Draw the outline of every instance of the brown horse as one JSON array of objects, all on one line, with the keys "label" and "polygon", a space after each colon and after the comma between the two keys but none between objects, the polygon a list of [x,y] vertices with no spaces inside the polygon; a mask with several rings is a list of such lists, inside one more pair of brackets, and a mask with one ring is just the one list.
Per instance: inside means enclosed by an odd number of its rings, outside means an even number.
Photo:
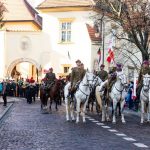
[{"label": "brown horse", "polygon": [[61,91],[63,87],[62,82],[61,80],[56,80],[55,83],[50,89],[48,93],[50,100],[50,104],[49,108],[51,112],[52,107],[51,109],[52,103],[54,101],[56,105],[55,104],[55,109],[58,110],[57,106],[60,102],[61,98]]},{"label": "brown horse", "polygon": [[55,106],[56,110],[58,110],[57,106],[60,102],[61,96],[61,91],[63,87],[62,85],[62,81],[60,80],[58,80],[56,79],[54,84],[51,88],[46,90],[45,87],[46,87],[45,84],[41,84],[40,89],[40,94],[41,106],[41,110],[46,109],[47,109],[47,104],[49,97],[50,99],[50,103],[49,108],[51,112],[51,110],[52,102],[54,101],[56,105]]},{"label": "brown horse", "polygon": [[47,109],[47,108],[48,94],[46,90],[45,89],[45,85],[43,82],[40,86],[40,94],[41,106],[41,110],[46,109]]}]

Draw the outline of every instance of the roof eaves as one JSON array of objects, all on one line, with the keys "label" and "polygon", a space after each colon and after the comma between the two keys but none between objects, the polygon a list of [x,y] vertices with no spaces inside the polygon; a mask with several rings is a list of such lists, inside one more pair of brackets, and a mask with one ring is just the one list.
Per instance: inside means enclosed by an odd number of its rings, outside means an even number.
[{"label": "roof eaves", "polygon": [[28,0],[24,0],[24,2],[27,8],[31,14],[33,18],[32,22],[33,20],[40,28],[41,30],[42,28],[42,17],[40,17],[38,12],[26,1]]}]

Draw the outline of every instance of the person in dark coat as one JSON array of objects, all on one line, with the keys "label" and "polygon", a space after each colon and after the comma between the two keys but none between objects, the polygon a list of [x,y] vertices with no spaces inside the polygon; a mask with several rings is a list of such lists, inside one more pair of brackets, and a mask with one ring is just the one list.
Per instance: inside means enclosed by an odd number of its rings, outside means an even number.
[{"label": "person in dark coat", "polygon": [[53,85],[55,83],[56,77],[55,73],[53,73],[53,68],[52,67],[50,68],[48,73],[46,73],[45,77],[46,81],[45,79],[46,83],[47,87],[48,85],[49,90]]},{"label": "person in dark coat", "polygon": [[2,96],[4,102],[3,106],[7,106],[7,81],[3,81],[3,85]]},{"label": "person in dark coat", "polygon": [[104,70],[105,65],[103,63],[100,67],[100,71],[96,72],[96,74],[103,82],[108,79],[108,75],[107,71]]}]

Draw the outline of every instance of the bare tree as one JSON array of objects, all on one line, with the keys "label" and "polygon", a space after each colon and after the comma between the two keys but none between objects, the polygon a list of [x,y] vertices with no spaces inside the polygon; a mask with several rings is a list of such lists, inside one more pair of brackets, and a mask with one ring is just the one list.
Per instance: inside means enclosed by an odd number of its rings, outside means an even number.
[{"label": "bare tree", "polygon": [[3,18],[4,12],[6,12],[6,7],[5,7],[3,2],[0,2],[0,27],[1,29],[4,24],[3,20],[2,22]]},{"label": "bare tree", "polygon": [[113,21],[114,21],[117,26],[122,29],[122,33],[119,32],[119,33],[115,35],[119,40],[124,40],[128,41],[132,43],[138,48],[141,53],[143,61],[144,60],[149,60],[149,54],[150,56],[149,48],[150,38],[149,40],[150,34],[150,4],[149,0],[97,0],[96,5],[96,7],[95,7],[97,11],[100,15],[103,14],[109,18]]}]

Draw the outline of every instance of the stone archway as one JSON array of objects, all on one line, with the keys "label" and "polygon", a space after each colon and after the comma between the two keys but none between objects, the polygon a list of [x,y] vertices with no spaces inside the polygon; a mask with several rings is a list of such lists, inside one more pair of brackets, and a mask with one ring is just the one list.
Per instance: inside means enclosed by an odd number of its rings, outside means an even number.
[{"label": "stone archway", "polygon": [[39,73],[41,70],[41,65],[38,64],[35,60],[28,58],[21,58],[19,59],[18,59],[14,61],[10,64],[9,65],[7,69],[7,71],[6,76],[9,77],[11,76],[11,73],[14,67],[18,64],[24,62],[28,62],[34,65],[35,65],[38,70]]}]

